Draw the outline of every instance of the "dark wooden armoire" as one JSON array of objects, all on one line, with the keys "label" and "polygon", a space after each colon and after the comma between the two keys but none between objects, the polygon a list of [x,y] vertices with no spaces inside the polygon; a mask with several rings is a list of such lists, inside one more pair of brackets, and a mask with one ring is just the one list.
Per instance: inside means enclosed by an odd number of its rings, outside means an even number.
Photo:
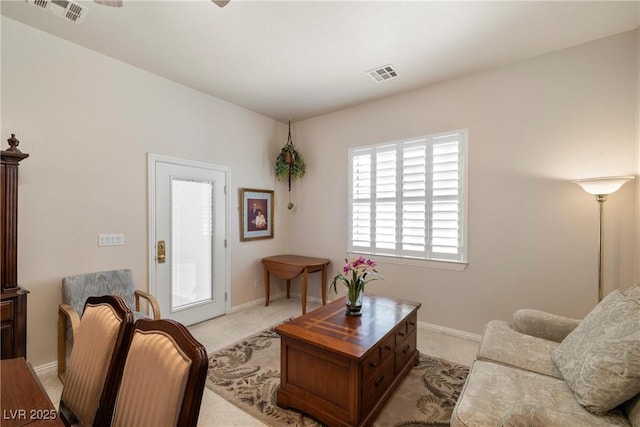
[{"label": "dark wooden armoire", "polygon": [[18,173],[19,163],[29,156],[18,149],[19,142],[13,133],[8,140],[9,148],[1,152],[0,193],[0,213],[1,217],[0,238],[0,335],[0,359],[26,357],[27,295],[28,291],[18,285],[17,269],[18,239]]}]

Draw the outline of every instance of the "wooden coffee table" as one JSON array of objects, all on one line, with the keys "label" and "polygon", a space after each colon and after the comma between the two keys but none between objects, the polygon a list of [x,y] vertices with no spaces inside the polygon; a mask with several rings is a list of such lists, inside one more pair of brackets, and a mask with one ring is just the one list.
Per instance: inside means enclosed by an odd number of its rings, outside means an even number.
[{"label": "wooden coffee table", "polygon": [[422,304],[395,299],[364,294],[362,317],[346,316],[344,297],[276,327],[276,331],[281,337],[281,384],[277,394],[277,404],[284,408],[292,407],[300,410],[331,426],[358,426],[371,424],[400,382],[418,361],[417,340],[417,311]]}]

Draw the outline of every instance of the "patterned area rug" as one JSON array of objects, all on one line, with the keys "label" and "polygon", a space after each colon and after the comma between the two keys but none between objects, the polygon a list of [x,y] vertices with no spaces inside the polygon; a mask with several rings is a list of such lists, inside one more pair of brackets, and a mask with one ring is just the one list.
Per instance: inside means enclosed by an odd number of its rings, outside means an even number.
[{"label": "patterned area rug", "polygon": [[[280,383],[280,339],[278,334],[271,328],[214,353],[209,360],[207,387],[241,409],[270,426],[323,426],[319,422],[295,410],[285,410],[276,405],[276,392]],[[443,360],[420,354],[419,364],[413,368],[388,401],[375,422],[375,426],[411,427],[416,426],[448,426],[452,411],[468,373],[468,368]]]}]

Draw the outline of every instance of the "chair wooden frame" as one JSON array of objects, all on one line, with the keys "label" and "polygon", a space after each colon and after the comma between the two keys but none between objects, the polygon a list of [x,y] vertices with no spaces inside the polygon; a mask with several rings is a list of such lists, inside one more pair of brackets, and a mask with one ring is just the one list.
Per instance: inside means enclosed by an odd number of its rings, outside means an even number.
[{"label": "chair wooden frame", "polygon": [[[199,414],[208,368],[208,359],[205,347],[194,338],[184,325],[169,319],[154,320],[148,319],[139,319],[135,323],[123,365],[124,370],[131,345],[137,330],[149,333],[157,332],[166,334],[172,338],[180,349],[191,361],[180,408],[177,420],[177,425],[183,427],[196,426]],[[153,395],[148,397],[153,400]]]},{"label": "chair wooden frame", "polygon": [[[71,326],[72,332],[72,337],[75,337],[79,325],[80,319],[78,314],[71,305],[64,303],[59,305],[58,310],[58,376],[63,385],[65,381],[66,367],[67,339],[66,329],[68,321]],[[154,320],[160,319],[160,309],[156,299],[149,293],[139,290],[135,290],[135,303],[136,311],[140,311],[140,300],[141,298],[147,301],[152,310]]]},{"label": "chair wooden frame", "polygon": [[[122,320],[117,334],[113,352],[110,361],[95,417],[94,418],[94,425],[98,426],[103,425],[109,425],[113,414],[118,387],[122,374],[124,362],[124,358],[133,329],[134,325],[134,317],[132,312],[120,297],[112,295],[106,295],[97,297],[89,297],[85,304],[85,310],[88,305],[108,305],[113,308],[117,314]],[[62,420],[67,426],[74,426],[79,425],[79,421],[77,417],[68,407],[61,397],[59,408],[59,413]],[[76,312],[73,310],[70,316],[75,335],[79,327],[80,321]]]}]

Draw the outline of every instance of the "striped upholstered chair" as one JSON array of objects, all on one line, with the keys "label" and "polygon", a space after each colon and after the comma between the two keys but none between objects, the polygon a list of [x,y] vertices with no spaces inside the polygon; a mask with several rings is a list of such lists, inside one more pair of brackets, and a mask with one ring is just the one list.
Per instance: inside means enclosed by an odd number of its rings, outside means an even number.
[{"label": "striped upholstered chair", "polygon": [[136,322],[127,352],[120,386],[118,392],[111,426],[178,426],[183,427],[196,426],[208,367],[207,353],[203,345],[198,342],[182,324],[171,320],[155,320],[141,319]]},{"label": "striped upholstered chair", "polygon": [[95,272],[64,277],[62,283],[63,304],[59,305],[58,318],[58,376],[63,384],[65,380],[65,373],[73,345],[75,332],[82,317],[85,304],[88,298],[92,296],[111,295],[116,295],[122,298],[127,307],[134,313],[134,321],[140,318],[147,318],[147,314],[141,312],[140,298],[147,300],[152,311],[154,319],[160,319],[160,311],[156,299],[151,295],[135,288],[133,275],[131,269]]},{"label": "striped upholstered chair", "polygon": [[124,356],[134,325],[133,314],[119,296],[89,297],[83,310],[84,314],[79,324],[60,401],[59,413],[66,425],[82,426],[105,425],[112,417],[117,388],[122,372]]}]

